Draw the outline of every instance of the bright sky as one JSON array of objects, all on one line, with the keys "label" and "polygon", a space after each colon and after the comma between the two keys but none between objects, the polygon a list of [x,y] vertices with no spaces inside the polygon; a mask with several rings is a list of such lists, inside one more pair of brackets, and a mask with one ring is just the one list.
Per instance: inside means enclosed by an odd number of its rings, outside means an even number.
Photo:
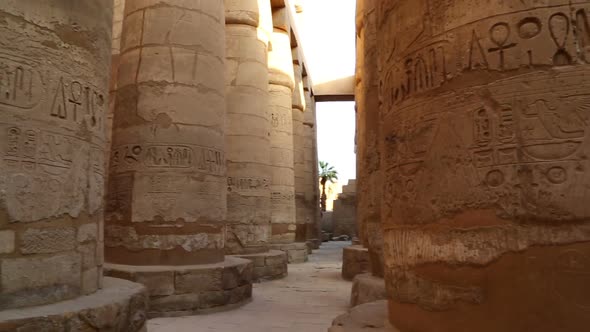
[{"label": "bright sky", "polygon": [[355,125],[355,117],[354,102],[318,102],[316,106],[318,127],[318,148],[319,160],[324,161],[335,167],[339,174],[339,183],[346,184],[348,180],[356,178],[356,156],[354,151]]}]

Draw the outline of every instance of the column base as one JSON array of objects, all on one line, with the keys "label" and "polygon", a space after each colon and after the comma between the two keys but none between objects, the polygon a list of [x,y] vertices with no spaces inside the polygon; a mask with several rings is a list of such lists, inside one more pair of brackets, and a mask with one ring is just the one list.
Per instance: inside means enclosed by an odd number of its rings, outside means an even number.
[{"label": "column base", "polygon": [[146,332],[146,314],[148,302],[148,296],[146,290],[142,285],[124,280],[112,278],[104,278],[103,288],[92,294],[74,299],[41,306],[0,311],[0,331],[67,331],[76,332],[99,331],[126,332]]},{"label": "column base", "polygon": [[133,266],[127,265],[105,264],[105,275],[126,279],[145,285],[148,290],[150,298],[148,318],[163,317],[175,317],[215,312],[234,309],[251,301],[253,265],[251,261],[236,257],[226,256],[224,262],[213,264],[207,264],[187,266]]},{"label": "column base", "polygon": [[286,252],[288,259],[288,263],[291,264],[304,263],[308,261],[308,255],[307,244],[304,242],[294,242],[296,243],[280,244],[272,244],[268,246],[275,250],[280,250]]},{"label": "column base", "polygon": [[359,245],[352,245],[343,249],[342,277],[346,280],[351,280],[357,275],[365,273],[370,272],[370,258],[368,249],[363,247]]},{"label": "column base", "polygon": [[357,275],[354,279],[351,294],[351,307],[387,299],[387,293],[384,279],[374,276],[369,273]]},{"label": "column base", "polygon": [[347,313],[340,316],[335,319],[331,328],[329,328],[328,332],[400,332],[388,322],[388,306],[387,301],[378,301],[361,305],[360,305],[352,309]]},{"label": "column base", "polygon": [[313,250],[319,250],[322,242],[322,240],[318,239],[310,239],[307,241],[309,245],[310,245]]},{"label": "column base", "polygon": [[234,256],[252,261],[253,265],[253,273],[252,277],[254,282],[257,282],[280,279],[286,277],[288,273],[288,260],[287,255],[284,251],[278,250],[270,250],[266,253],[234,255]]}]

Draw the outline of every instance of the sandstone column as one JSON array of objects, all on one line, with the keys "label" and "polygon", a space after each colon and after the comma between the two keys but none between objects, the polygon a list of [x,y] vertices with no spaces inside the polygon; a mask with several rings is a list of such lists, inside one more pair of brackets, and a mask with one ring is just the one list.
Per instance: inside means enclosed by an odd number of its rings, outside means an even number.
[{"label": "sandstone column", "polygon": [[391,321],[402,331],[582,331],[588,328],[590,309],[590,212],[585,201],[589,184],[590,150],[588,118],[590,107],[590,1],[548,3],[531,1],[493,2],[482,0],[434,2],[408,0],[396,1],[378,0],[378,42],[383,125],[381,129],[383,182],[384,249]]},{"label": "sandstone column", "polygon": [[304,93],[306,102],[306,109],[304,115],[303,125],[304,147],[304,193],[305,205],[309,215],[306,227],[306,240],[312,249],[319,249],[321,242],[320,222],[319,191],[317,143],[317,131],[315,107],[315,103],[308,75],[303,78]]},{"label": "sandstone column", "polygon": [[114,118],[105,235],[107,274],[142,282],[148,287],[151,297],[150,316],[190,314],[215,307],[244,302],[251,296],[251,264],[242,258],[224,257],[227,182],[225,159],[225,61],[225,33],[224,4],[220,1],[197,1],[167,0],[161,1],[138,0],[126,2],[122,36],[117,95]]},{"label": "sandstone column", "polygon": [[[106,137],[105,160],[105,166],[108,170],[110,161],[110,152],[112,141],[112,127],[114,114],[118,76],[118,72],[121,42],[122,28],[125,4],[125,0],[114,0],[113,7],[112,39],[111,48],[111,70],[109,84],[109,106],[108,111],[105,117],[105,131]],[[108,174],[106,174],[106,183],[108,183]]]},{"label": "sandstone column", "polygon": [[272,31],[272,15],[270,2],[266,0],[226,0],[226,76],[227,110],[226,154],[228,178],[227,189],[228,226],[226,240],[226,253],[254,260],[254,279],[273,279],[283,277],[287,274],[287,258],[284,252],[275,250],[269,251],[271,231],[270,166],[270,120],[268,110],[268,90],[269,80],[267,54],[270,35]]},{"label": "sandstone column", "polygon": [[295,84],[292,101],[293,140],[294,154],[295,199],[296,207],[296,242],[306,242],[307,220],[309,217],[305,204],[305,169],[304,146],[304,113],[306,106],[305,96],[303,86],[303,73],[300,61],[299,49],[296,45],[292,50],[293,60],[293,65]]},{"label": "sandstone column", "polygon": [[357,210],[356,221],[360,239],[364,248],[360,246],[351,246],[351,251],[359,253],[365,251],[367,257],[359,260],[364,262],[366,258],[369,262],[367,274],[356,276],[353,283],[351,302],[353,306],[365,303],[385,299],[385,284],[383,278],[382,234],[380,213],[381,205],[381,184],[379,134],[380,119],[379,114],[378,75],[376,33],[376,12],[374,6],[374,0],[358,0],[357,5],[357,52],[356,87],[357,127]]},{"label": "sandstone column", "polygon": [[269,54],[269,111],[271,119],[271,221],[273,248],[286,251],[289,257],[289,262],[297,262],[304,261],[307,253],[306,246],[301,247],[294,243],[296,235],[296,219],[294,181],[295,181],[294,166],[292,106],[293,91],[295,84],[294,79],[293,60],[291,50],[291,30],[287,9],[283,7],[274,7],[273,12],[273,32],[271,36],[271,50]]},{"label": "sandstone column", "polygon": [[[145,296],[140,285],[110,278],[102,279],[103,247],[101,232],[103,213],[105,135],[104,130],[105,117],[108,106],[108,77],[110,61],[111,30],[113,1],[81,0],[76,2],[61,0],[42,2],[29,0],[5,1],[0,4],[0,49],[0,150],[0,331],[63,330],[72,326],[87,330],[112,325],[114,331],[137,331],[144,327]],[[108,305],[117,319],[107,321],[95,315]],[[94,319],[82,320],[82,310]],[[58,301],[70,300],[66,310]]]}]

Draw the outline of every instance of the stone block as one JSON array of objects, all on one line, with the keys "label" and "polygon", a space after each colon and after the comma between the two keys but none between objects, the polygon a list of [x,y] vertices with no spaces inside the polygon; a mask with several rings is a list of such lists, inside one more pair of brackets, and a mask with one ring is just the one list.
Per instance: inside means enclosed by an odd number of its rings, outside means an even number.
[{"label": "stone block", "polygon": [[102,275],[99,275],[98,267],[94,267],[90,269],[82,272],[82,277],[81,294],[88,295],[94,293],[98,289],[99,285],[99,278],[102,278]]},{"label": "stone block", "polygon": [[135,273],[134,280],[135,281],[144,285],[148,290],[150,296],[158,296],[171,295],[175,293],[175,273],[172,271],[165,271],[163,272],[147,272],[145,273],[141,272]]},{"label": "stone block", "polygon": [[224,267],[223,272],[223,278],[222,282],[224,290],[232,289],[247,284],[251,284],[252,280],[253,272],[253,265],[250,263],[246,264],[232,265]]},{"label": "stone block", "polygon": [[9,293],[22,291],[54,285],[69,285],[75,288],[79,288],[80,284],[81,259],[79,254],[71,253],[48,257],[21,258],[9,259],[3,259],[1,263],[1,286],[4,293]]},{"label": "stone block", "polygon": [[167,296],[159,297],[152,297],[150,300],[150,316],[154,316],[155,313],[182,311],[196,310],[201,306],[199,301],[201,294],[189,293],[187,294],[179,294]]},{"label": "stone block", "polygon": [[118,279],[105,278],[105,288],[87,296],[79,297],[69,301],[29,308],[25,310],[19,309],[0,311],[0,331],[21,332],[61,332],[65,331],[78,332],[144,332],[146,319],[147,299],[145,288],[138,284]]},{"label": "stone block", "polygon": [[209,291],[218,291],[223,289],[222,279],[223,280],[223,267],[216,267],[209,269],[189,270],[177,271],[175,277],[175,288],[176,294],[193,293],[197,293]]},{"label": "stone block", "polygon": [[199,309],[207,309],[215,307],[218,307],[226,305],[230,302],[231,296],[230,291],[212,291],[208,292],[200,293],[200,298],[201,300],[199,304]]},{"label": "stone block", "polygon": [[359,305],[387,299],[387,293],[384,279],[372,275],[368,273],[357,275],[354,279],[351,294],[351,307],[355,307]]},{"label": "stone block", "polygon": [[96,241],[98,238],[98,225],[94,223],[88,223],[90,224],[85,224],[81,226],[78,228],[77,237],[78,242],[83,243],[83,242]]},{"label": "stone block", "polygon": [[84,244],[79,245],[77,249],[81,256],[82,264],[82,269],[89,269],[98,265],[97,258],[97,248],[96,244],[92,243]]},{"label": "stone block", "polygon": [[6,254],[14,252],[15,248],[15,232],[11,230],[3,230],[5,231],[0,231],[0,254]]},{"label": "stone block", "polygon": [[76,247],[76,230],[72,227],[61,227],[59,228],[28,228],[22,235],[20,241],[20,251],[25,254],[56,253],[71,250]]},{"label": "stone block", "polygon": [[378,301],[373,303],[363,304],[352,309],[347,313],[340,316],[335,319],[332,326],[327,332],[400,332],[389,324],[387,316],[387,301]]},{"label": "stone block", "polygon": [[281,251],[277,251],[273,250],[274,251],[270,251],[274,254],[266,257],[265,265],[269,266],[274,265],[284,265],[287,260],[286,253]]},{"label": "stone block", "polygon": [[290,264],[295,263],[302,263],[307,262],[308,258],[307,249],[305,248],[303,249],[294,249],[288,250],[288,261]]},{"label": "stone block", "polygon": [[352,280],[355,276],[363,273],[370,272],[370,258],[369,254],[368,249],[357,245],[353,245],[348,247],[344,248],[343,252],[342,273],[342,277],[347,280]]},{"label": "stone block", "polygon": [[229,301],[230,304],[235,304],[248,300],[252,297],[252,286],[253,285],[250,284],[242,286],[233,289],[229,291],[230,296]]}]

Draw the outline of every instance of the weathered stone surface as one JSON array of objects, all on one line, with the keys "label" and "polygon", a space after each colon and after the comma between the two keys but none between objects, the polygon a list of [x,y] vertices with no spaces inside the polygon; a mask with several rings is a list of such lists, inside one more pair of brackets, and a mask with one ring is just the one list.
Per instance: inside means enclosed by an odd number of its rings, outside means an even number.
[{"label": "weathered stone surface", "polygon": [[14,252],[15,248],[15,232],[11,230],[7,230],[3,231],[0,231],[0,254],[8,254]]},{"label": "weathered stone surface", "polygon": [[288,256],[284,251],[278,250],[270,250],[266,253],[263,253],[247,255],[238,255],[237,257],[243,258],[252,261],[253,267],[251,279],[254,281],[259,282],[267,280],[273,280],[282,278],[287,276],[288,268]]},{"label": "weathered stone surface", "polygon": [[20,242],[20,251],[24,254],[41,254],[54,253],[71,250],[76,247],[76,230],[72,227],[61,227],[59,228],[30,228],[25,231],[21,237]]},{"label": "weathered stone surface", "polygon": [[85,224],[79,227],[77,234],[77,238],[78,242],[85,243],[83,242],[97,241],[98,239],[98,225],[94,224]]},{"label": "weathered stone surface", "polygon": [[253,273],[253,265],[251,261],[233,256],[226,256],[224,262],[213,264],[204,264],[189,266],[140,266],[105,264],[105,275],[121,278],[144,284],[150,294],[150,304],[149,317],[172,317],[190,315],[215,311],[232,309],[249,301],[252,294],[242,290],[252,285]]},{"label": "weathered stone surface", "polygon": [[284,251],[287,255],[289,265],[290,264],[299,263],[303,263],[308,261],[308,254],[307,247],[306,243],[302,243],[296,242],[297,243],[283,244],[274,244],[270,246],[275,250],[279,250]]},{"label": "weathered stone surface", "polygon": [[150,297],[159,296],[165,296],[174,294],[176,290],[176,286],[175,273],[172,271],[162,271],[164,272],[148,273],[143,273],[139,272],[135,274],[134,281],[141,284],[145,286],[149,293]]},{"label": "weathered stone surface", "polygon": [[357,2],[357,66],[355,94],[357,113],[357,131],[356,135],[357,143],[357,202],[356,219],[359,237],[363,245],[368,248],[371,261],[372,274],[383,277],[384,273],[383,250],[383,239],[381,223],[382,181],[380,137],[381,118],[379,108],[379,86],[377,40],[377,29],[375,0],[363,0]]},{"label": "weathered stone surface", "polygon": [[[0,66],[2,70],[0,81],[0,206],[0,263],[2,267],[0,293],[0,309],[39,305],[64,300],[95,291],[96,287],[82,286],[83,265],[75,252],[78,248],[76,237],[78,228],[87,224],[96,225],[101,222],[103,209],[105,136],[104,119],[108,105],[108,78],[110,57],[112,1],[84,0],[76,2],[57,0],[48,2],[22,1],[4,1],[1,6],[0,33]],[[97,267],[85,269],[86,274],[93,270],[97,275],[87,279],[100,279]]]},{"label": "weathered stone surface", "polygon": [[175,286],[176,284],[175,292],[179,294],[190,293],[196,293],[219,290],[223,289],[223,267],[217,267],[212,269],[187,270],[181,271],[175,273]]},{"label": "weathered stone surface", "polygon": [[343,190],[341,194],[338,195],[338,199],[334,203],[334,208],[332,218],[333,226],[333,236],[337,237],[345,235],[351,238],[355,237],[357,234],[356,211],[356,180],[349,180],[348,184],[343,186]]},{"label": "weathered stone surface", "polygon": [[228,190],[227,197],[228,203],[226,254],[239,254],[265,251],[271,235],[270,168],[270,119],[268,111],[268,86],[269,82],[267,58],[269,34],[262,25],[272,18],[270,2],[261,0],[250,0],[246,1],[226,1],[226,70],[227,114],[226,149],[227,153]]},{"label": "weathered stone surface", "polygon": [[371,271],[371,266],[368,249],[363,247],[359,245],[353,245],[343,249],[342,272],[342,277],[347,280],[351,280],[357,275]]},{"label": "weathered stone surface", "polygon": [[82,332],[108,331],[119,332],[144,332],[147,315],[147,293],[141,285],[122,280],[110,278],[105,278],[104,283],[105,287],[91,295],[53,304],[23,309],[0,311],[0,331],[38,331],[59,332],[63,331]]},{"label": "weathered stone surface", "polygon": [[[138,265],[182,265],[215,263],[223,260],[227,186],[225,152],[225,80],[223,75],[225,64],[225,32],[224,5],[222,1],[203,1],[164,0],[160,1],[128,1],[125,6],[113,128],[113,140],[109,173],[106,224],[106,258],[109,262]],[[128,235],[117,237],[120,229],[131,228],[137,235],[136,242]]]},{"label": "weathered stone surface", "polygon": [[581,331],[588,328],[588,298],[580,295],[589,293],[590,250],[589,213],[580,195],[587,187],[590,148],[585,110],[589,104],[590,69],[588,53],[590,1],[545,3],[472,0],[442,2],[377,0],[378,38],[380,121],[381,162],[383,242],[385,274],[390,301],[389,312],[391,322],[401,330],[424,331]]},{"label": "weathered stone surface", "polygon": [[379,277],[374,276],[370,273],[366,273],[354,276],[350,303],[352,308],[353,307],[363,304],[383,300],[387,300],[387,293],[384,279]]},{"label": "weathered stone surface", "polygon": [[[271,242],[276,243],[290,243],[295,240],[296,226],[295,198],[293,137],[292,100],[294,83],[293,60],[291,50],[291,41],[289,31],[276,28],[280,21],[274,20],[275,29],[271,36],[272,49],[269,53],[269,103],[268,110],[271,118],[271,228]],[[273,11],[273,17],[279,15],[277,11]]]},{"label": "weathered stone surface", "polygon": [[20,307],[31,305],[41,305],[65,299],[70,299],[80,295],[82,291],[81,278],[81,259],[79,254],[70,253],[48,257],[6,258],[2,260],[0,267],[1,272],[0,283],[2,290],[0,297],[0,308]]},{"label": "weathered stone surface", "polygon": [[333,321],[333,326],[327,331],[332,332],[401,332],[390,325],[387,321],[387,301],[377,301],[375,302],[369,303],[357,306],[350,310],[349,313],[341,315]]}]

